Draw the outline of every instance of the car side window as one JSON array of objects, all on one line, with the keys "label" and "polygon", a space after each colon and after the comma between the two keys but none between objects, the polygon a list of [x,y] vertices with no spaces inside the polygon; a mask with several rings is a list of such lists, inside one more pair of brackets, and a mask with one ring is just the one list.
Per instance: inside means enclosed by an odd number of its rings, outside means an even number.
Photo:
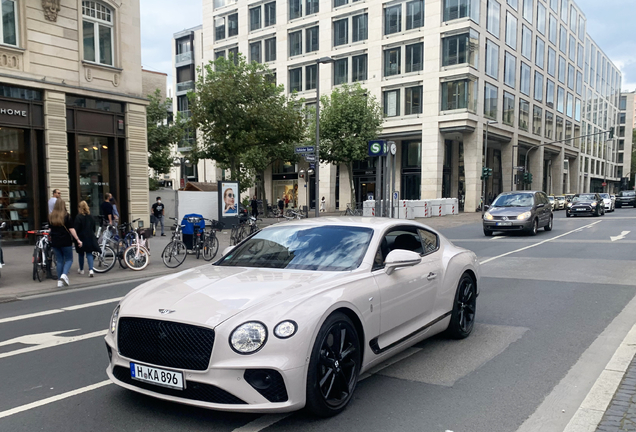
[{"label": "car side window", "polygon": [[422,229],[418,229],[418,233],[421,240],[423,244],[423,255],[427,255],[436,251],[439,249],[439,237],[435,233]]},{"label": "car side window", "polygon": [[435,248],[437,248],[437,241],[436,236],[432,233],[428,233],[428,231],[420,230],[415,227],[409,227],[405,226],[392,229],[384,235],[376,253],[372,270],[373,271],[383,268],[387,255],[392,251],[397,249],[413,251],[421,255],[430,252],[425,252],[425,248],[423,244],[423,239],[420,238],[420,231],[435,236]]}]

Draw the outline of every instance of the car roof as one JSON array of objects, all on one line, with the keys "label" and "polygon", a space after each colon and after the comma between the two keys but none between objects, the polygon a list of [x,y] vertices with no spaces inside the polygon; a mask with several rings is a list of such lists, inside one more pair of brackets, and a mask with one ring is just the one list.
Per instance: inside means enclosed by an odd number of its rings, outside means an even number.
[{"label": "car roof", "polygon": [[396,225],[404,225],[423,226],[418,222],[401,219],[396,219],[380,217],[346,217],[326,216],[328,217],[323,217],[289,221],[282,224],[275,224],[270,226],[295,226],[299,225],[308,226],[326,226],[324,225],[337,226],[366,227],[376,230],[379,230]]}]

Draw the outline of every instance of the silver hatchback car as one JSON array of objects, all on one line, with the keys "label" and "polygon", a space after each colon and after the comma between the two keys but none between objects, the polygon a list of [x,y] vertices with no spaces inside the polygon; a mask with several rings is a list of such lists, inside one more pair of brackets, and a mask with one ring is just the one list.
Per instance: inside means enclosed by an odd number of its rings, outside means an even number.
[{"label": "silver hatchback car", "polygon": [[525,232],[531,235],[536,235],[539,228],[543,227],[547,231],[551,231],[553,224],[553,211],[552,206],[546,194],[540,191],[516,191],[502,193],[494,200],[484,215],[483,222],[483,231],[485,236],[492,236],[494,231],[520,231]]}]

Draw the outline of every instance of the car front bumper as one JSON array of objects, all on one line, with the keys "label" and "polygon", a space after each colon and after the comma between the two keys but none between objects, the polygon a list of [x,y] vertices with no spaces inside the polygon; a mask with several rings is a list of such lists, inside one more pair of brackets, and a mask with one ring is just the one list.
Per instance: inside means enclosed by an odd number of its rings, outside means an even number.
[{"label": "car front bumper", "polygon": [[571,216],[580,215],[594,215],[596,212],[595,208],[591,209],[580,210],[574,209],[566,209],[567,214]]},{"label": "car front bumper", "polygon": [[532,219],[523,221],[517,220],[516,219],[507,221],[499,220],[483,220],[483,227],[485,230],[496,231],[517,231],[530,230],[532,229],[533,221]]}]

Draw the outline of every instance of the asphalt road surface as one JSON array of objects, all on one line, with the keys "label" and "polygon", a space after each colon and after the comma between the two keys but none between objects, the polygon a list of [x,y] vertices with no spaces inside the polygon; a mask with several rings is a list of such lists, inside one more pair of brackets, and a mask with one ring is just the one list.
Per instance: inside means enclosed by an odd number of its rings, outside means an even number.
[{"label": "asphalt road surface", "polygon": [[416,345],[363,378],[347,411],[332,419],[320,420],[298,413],[283,415],[228,414],[160,401],[119,388],[106,380],[107,354],[103,339],[111,313],[118,300],[138,283],[118,283],[90,289],[70,291],[0,304],[0,431],[197,431],[208,430],[233,432],[280,431],[441,431],[467,432],[562,431],[625,335],[636,322],[636,264],[636,209],[626,208],[599,218],[566,218],[563,210],[555,214],[554,230],[529,237],[519,235],[484,237],[480,224],[469,224],[441,231],[457,244],[475,251],[482,263],[481,293],[477,305],[477,323],[472,336],[460,342],[437,337]]}]

